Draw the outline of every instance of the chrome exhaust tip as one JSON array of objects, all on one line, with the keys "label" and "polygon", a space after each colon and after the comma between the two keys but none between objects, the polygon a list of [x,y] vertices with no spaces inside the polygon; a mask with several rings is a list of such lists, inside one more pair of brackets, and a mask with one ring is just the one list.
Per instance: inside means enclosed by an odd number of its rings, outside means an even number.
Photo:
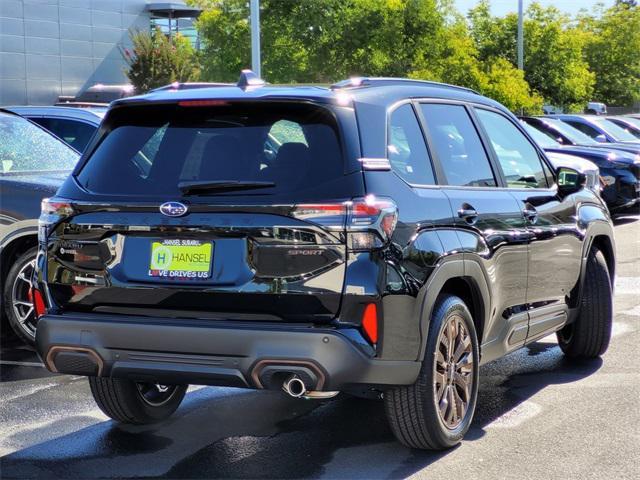
[{"label": "chrome exhaust tip", "polygon": [[292,375],[285,380],[282,387],[283,391],[292,397],[296,398],[300,398],[304,396],[307,392],[306,386],[302,380],[296,375]]}]

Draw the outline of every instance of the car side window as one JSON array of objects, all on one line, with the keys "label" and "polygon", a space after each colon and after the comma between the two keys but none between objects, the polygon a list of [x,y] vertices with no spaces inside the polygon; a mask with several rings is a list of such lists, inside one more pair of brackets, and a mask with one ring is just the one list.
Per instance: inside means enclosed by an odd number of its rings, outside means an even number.
[{"label": "car side window", "polygon": [[435,180],[430,158],[415,112],[410,104],[403,104],[391,113],[388,135],[387,153],[391,167],[400,177],[410,184],[419,185],[435,185]]},{"label": "car side window", "polygon": [[48,118],[33,119],[38,123],[78,151],[82,152],[98,127],[79,121],[66,119]]},{"label": "car side window", "polygon": [[580,122],[570,121],[564,121],[567,123],[590,137],[595,139],[601,133],[594,128],[590,126]]},{"label": "car side window", "polygon": [[448,184],[458,186],[493,187],[497,185],[490,163],[479,136],[465,108],[460,105],[421,103],[422,110],[429,133],[431,142],[444,171]]},{"label": "car side window", "polygon": [[522,188],[548,188],[547,176],[537,150],[521,131],[510,121],[504,116],[498,113],[483,109],[476,109],[477,114],[489,138],[502,169],[509,187]]}]

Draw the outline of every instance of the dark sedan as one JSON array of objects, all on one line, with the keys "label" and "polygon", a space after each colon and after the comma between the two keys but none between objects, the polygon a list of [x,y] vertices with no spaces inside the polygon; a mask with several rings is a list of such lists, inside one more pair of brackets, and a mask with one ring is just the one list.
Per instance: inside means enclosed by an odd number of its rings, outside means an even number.
[{"label": "dark sedan", "polygon": [[543,130],[538,129],[529,124],[525,123],[527,130],[538,144],[547,152],[553,154],[557,153],[567,154],[591,161],[598,166],[603,184],[601,195],[612,214],[629,212],[630,210],[637,209],[640,204],[640,160],[636,159],[634,155],[626,152],[620,151],[569,145],[563,145]]},{"label": "dark sedan", "polygon": [[555,117],[547,116],[533,117],[532,116],[522,117],[522,120],[549,135],[563,145],[569,145],[584,146],[594,148],[601,148],[609,151],[613,150],[626,152],[634,154],[637,160],[640,160],[640,143],[604,143],[598,141],[579,130]]},{"label": "dark sedan", "polygon": [[607,121],[608,120],[614,123],[636,137],[636,138],[640,139],[640,118],[636,118],[629,116],[616,116],[614,117],[607,117]]},{"label": "dark sedan", "polygon": [[593,115],[559,114],[552,117],[558,119],[581,131],[596,141],[602,143],[637,143],[640,149],[640,140],[632,134],[606,118],[601,116]]},{"label": "dark sedan", "polygon": [[35,320],[33,300],[30,294],[30,282],[37,251],[37,230],[41,199],[53,195],[75,165],[79,157],[78,153],[49,132],[26,119],[5,110],[0,110],[0,264],[1,310],[12,328],[21,339],[33,344],[35,332]]}]

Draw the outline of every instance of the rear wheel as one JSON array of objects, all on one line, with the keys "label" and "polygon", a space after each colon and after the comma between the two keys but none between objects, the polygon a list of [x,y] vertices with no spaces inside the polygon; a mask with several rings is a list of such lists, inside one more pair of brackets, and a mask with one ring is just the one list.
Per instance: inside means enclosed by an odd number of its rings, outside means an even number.
[{"label": "rear wheel", "polygon": [[595,248],[590,252],[587,262],[583,290],[578,318],[572,323],[560,330],[557,335],[559,344],[565,355],[572,358],[597,358],[607,350],[611,336],[613,313],[613,304],[611,282],[607,265],[604,257],[601,251]]},{"label": "rear wheel", "polygon": [[172,415],[179,406],[185,395],[187,387],[186,385],[167,385],[148,383],[140,383],[129,380],[95,377],[89,377],[91,391],[98,406],[107,416],[119,422],[134,424],[147,424],[161,421]]},{"label": "rear wheel", "polygon": [[430,325],[425,356],[420,373],[414,385],[398,387],[385,393],[385,409],[393,432],[400,442],[409,447],[422,449],[439,450],[449,448],[459,443],[468,429],[473,418],[477,398],[479,351],[474,324],[470,313],[464,302],[458,297],[448,295],[440,297],[435,307]]},{"label": "rear wheel", "polygon": [[18,337],[27,344],[32,345],[35,343],[36,319],[33,300],[31,297],[31,280],[35,267],[37,252],[37,247],[33,247],[25,252],[17,258],[9,270],[4,283],[4,290],[3,295],[5,311],[9,324]]}]

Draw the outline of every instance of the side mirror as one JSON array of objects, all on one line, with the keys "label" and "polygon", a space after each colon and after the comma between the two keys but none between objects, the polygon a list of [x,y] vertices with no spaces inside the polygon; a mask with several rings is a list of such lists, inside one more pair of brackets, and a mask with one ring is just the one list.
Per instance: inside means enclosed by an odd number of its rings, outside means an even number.
[{"label": "side mirror", "polygon": [[603,134],[598,134],[595,138],[596,141],[600,143],[607,143],[607,137]]},{"label": "side mirror", "polygon": [[566,167],[560,167],[556,170],[558,189],[559,194],[563,195],[569,195],[577,192],[583,188],[586,182],[586,175],[572,168]]}]

